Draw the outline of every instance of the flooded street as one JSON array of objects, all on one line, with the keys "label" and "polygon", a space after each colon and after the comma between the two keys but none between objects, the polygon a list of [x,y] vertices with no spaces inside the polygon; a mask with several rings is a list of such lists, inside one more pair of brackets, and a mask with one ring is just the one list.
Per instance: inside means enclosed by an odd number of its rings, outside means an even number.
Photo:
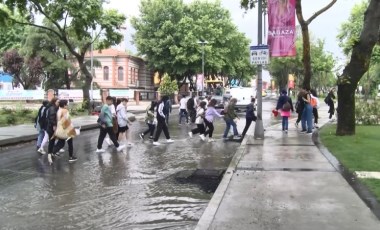
[{"label": "flooded street", "polygon": [[[236,142],[223,142],[221,138],[225,124],[223,120],[216,120],[214,137],[217,141],[213,143],[202,142],[197,135],[190,139],[187,134],[191,127],[186,125],[178,126],[177,110],[174,110],[170,118],[170,133],[175,142],[154,147],[149,140],[141,141],[137,134],[147,127],[142,120],[135,121],[131,127],[133,147],[128,147],[126,152],[118,154],[113,147],[107,148],[104,142],[105,153],[95,153],[99,130],[84,132],[74,140],[74,151],[78,158],[77,162],[69,164],[67,151],[51,166],[47,165],[46,157],[36,153],[33,143],[1,150],[0,157],[0,229],[193,229],[207,205],[219,182],[218,176],[194,178],[193,174],[196,170],[205,169],[211,173],[223,171],[228,165],[240,143]],[[266,101],[263,106],[265,127],[279,121],[270,119],[270,112],[274,106],[274,101]],[[239,121],[244,123],[244,118]]]}]

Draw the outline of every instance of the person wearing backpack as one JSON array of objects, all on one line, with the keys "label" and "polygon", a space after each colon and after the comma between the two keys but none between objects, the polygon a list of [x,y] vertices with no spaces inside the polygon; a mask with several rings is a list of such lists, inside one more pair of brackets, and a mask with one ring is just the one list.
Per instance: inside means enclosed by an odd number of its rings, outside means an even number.
[{"label": "person wearing backpack", "polygon": [[329,110],[328,110],[330,122],[335,121],[332,118],[335,112],[334,100],[332,99],[335,99],[335,95],[334,94],[335,88],[332,88],[329,92],[327,96],[324,100],[325,103],[329,106]]},{"label": "person wearing backpack", "polygon": [[305,106],[305,102],[304,102],[303,98],[306,93],[306,91],[302,89],[301,89],[297,96],[297,100],[295,108],[296,108],[296,112],[298,115],[295,125],[297,129],[300,121],[301,123],[302,118],[302,114]]},{"label": "person wearing backpack", "polygon": [[301,133],[313,134],[312,133],[313,123],[312,121],[313,117],[313,113],[312,115],[313,108],[311,104],[311,95],[309,91],[306,91],[306,93],[302,98],[302,99],[305,103],[305,106],[302,115],[302,121],[301,119],[302,128]]},{"label": "person wearing backpack", "polygon": [[47,123],[47,114],[48,106],[49,102],[45,100],[42,102],[42,106],[41,106],[35,119],[35,128],[36,128],[38,132],[37,145],[37,151],[42,154],[44,154],[46,153],[43,147],[47,143],[48,139],[48,134],[46,133]]},{"label": "person wearing backpack", "polygon": [[144,139],[145,135],[149,133],[150,134],[149,139],[153,141],[153,137],[156,126],[155,121],[155,107],[157,106],[157,102],[156,101],[152,101],[151,103],[146,109],[145,121],[148,126],[148,129],[142,133],[138,134],[141,139]]},{"label": "person wearing backpack", "polygon": [[283,132],[288,133],[288,124],[289,118],[291,114],[294,110],[293,105],[291,98],[287,96],[287,92],[286,90],[282,90],[281,95],[278,100],[276,108],[277,111],[280,110],[282,119],[282,130]]},{"label": "person wearing backpack", "polygon": [[237,126],[235,120],[235,119],[239,119],[239,118],[236,113],[235,108],[237,101],[237,99],[235,98],[231,98],[227,106],[224,110],[224,118],[226,125],[223,136],[223,139],[226,140],[228,139],[228,136],[227,138],[231,125],[233,129],[234,139],[237,138],[241,139],[241,135],[238,134]]},{"label": "person wearing backpack", "polygon": [[318,99],[316,91],[313,88],[311,91],[310,89],[311,95],[311,104],[313,108],[314,124],[314,128],[319,128],[318,125],[318,117],[319,119],[318,110],[319,106],[320,102],[319,104],[319,99]]},{"label": "person wearing backpack", "polygon": [[187,101],[187,109],[190,119],[191,123],[194,123],[196,118],[196,107],[197,105],[195,95],[194,93],[191,98]]},{"label": "person wearing backpack", "polygon": [[59,106],[59,101],[58,99],[54,97],[50,102],[50,104],[47,113],[47,124],[46,133],[47,131],[49,137],[48,152],[48,160],[51,164],[52,160],[53,154],[53,149],[55,144],[55,140],[54,133],[56,131],[57,125],[57,113]]}]

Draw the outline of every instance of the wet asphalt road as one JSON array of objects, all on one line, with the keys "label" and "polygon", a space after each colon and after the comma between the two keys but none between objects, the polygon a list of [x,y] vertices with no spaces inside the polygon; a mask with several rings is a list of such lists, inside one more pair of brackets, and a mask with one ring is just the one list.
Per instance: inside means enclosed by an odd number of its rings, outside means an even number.
[{"label": "wet asphalt road", "polygon": [[[227,166],[240,143],[234,142],[223,142],[221,138],[225,123],[221,119],[215,122],[216,126],[214,138],[218,140],[213,143],[204,143],[196,136],[190,139],[187,134],[191,127],[177,125],[178,116],[171,116],[170,133],[175,143],[153,147],[149,140],[140,141],[137,134],[146,127],[142,120],[135,121],[131,127],[132,146],[120,154],[112,147],[107,148],[107,153],[95,154],[98,130],[84,132],[74,140],[74,151],[78,158],[77,162],[69,164],[67,152],[50,167],[45,156],[41,156],[35,152],[34,144],[26,144],[1,150],[0,157],[0,229],[193,229],[217,186],[218,180],[188,180],[186,176],[198,169],[224,170]],[[264,102],[264,124],[268,125],[279,122],[270,120],[270,113],[274,102]]]}]

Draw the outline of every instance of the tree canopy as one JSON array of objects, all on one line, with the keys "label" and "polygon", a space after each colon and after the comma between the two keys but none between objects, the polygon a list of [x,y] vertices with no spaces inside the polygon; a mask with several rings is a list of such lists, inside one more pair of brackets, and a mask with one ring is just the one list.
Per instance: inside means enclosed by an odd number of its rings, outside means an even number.
[{"label": "tree canopy", "polygon": [[[186,77],[189,77],[202,72],[202,53],[204,48],[205,60],[205,76],[218,75],[229,76],[235,78],[250,77],[254,74],[249,58],[249,41],[244,34],[240,33],[237,28],[233,23],[228,10],[222,8],[220,2],[200,1],[195,1],[189,4],[185,4],[182,0],[141,0],[140,13],[139,17],[132,18],[131,22],[136,31],[133,38],[139,53],[145,57],[148,63],[153,69],[163,73],[165,72],[181,81]],[[203,46],[200,42],[208,42]]]},{"label": "tree canopy", "polygon": [[[31,26],[46,30],[61,40],[66,47],[68,52],[76,59],[80,68],[81,72],[85,77],[85,81],[83,87],[84,99],[89,109],[89,89],[92,81],[92,77],[85,64],[85,56],[91,45],[96,39],[100,50],[120,43],[123,36],[118,30],[125,20],[125,16],[117,12],[117,10],[106,10],[103,6],[103,0],[0,0],[0,2],[7,6],[7,9],[2,8],[0,11],[1,22],[5,22]],[[13,15],[17,11],[21,15],[25,15],[24,20],[20,20]],[[45,25],[34,20],[38,16],[42,17]],[[92,31],[95,31],[95,36],[92,36]],[[47,24],[52,26],[45,26]]]}]

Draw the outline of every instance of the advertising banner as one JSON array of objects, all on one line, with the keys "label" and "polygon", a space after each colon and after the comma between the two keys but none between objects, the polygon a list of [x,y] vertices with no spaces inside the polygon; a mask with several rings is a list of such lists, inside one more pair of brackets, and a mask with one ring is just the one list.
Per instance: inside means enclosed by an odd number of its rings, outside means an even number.
[{"label": "advertising banner", "polygon": [[268,22],[269,26],[268,33],[268,44],[270,47],[270,57],[287,57],[296,55],[296,50],[295,43],[296,39],[295,16],[295,0],[268,0]]},{"label": "advertising banner", "polygon": [[44,98],[45,92],[42,90],[0,90],[0,100],[43,100]]},{"label": "advertising banner", "polygon": [[[82,102],[83,100],[83,90],[79,89],[69,89],[71,90],[65,89],[59,89],[58,92],[58,98],[62,100],[63,99],[68,100],[72,100],[75,102]],[[100,90],[93,90],[93,99],[99,101],[97,100],[101,100],[101,97]],[[90,91],[90,96],[91,94],[91,89]]]},{"label": "advertising banner", "polygon": [[134,90],[116,90],[110,89],[109,91],[109,95],[113,97],[120,98],[124,98],[133,99],[134,97]]}]

